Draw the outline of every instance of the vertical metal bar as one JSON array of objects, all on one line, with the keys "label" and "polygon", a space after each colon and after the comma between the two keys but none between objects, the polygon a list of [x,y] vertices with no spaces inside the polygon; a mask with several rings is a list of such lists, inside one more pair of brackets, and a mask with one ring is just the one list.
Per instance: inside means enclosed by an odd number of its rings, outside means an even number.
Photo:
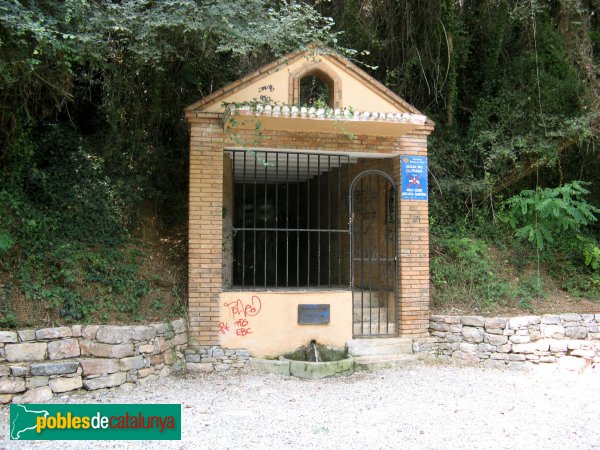
[{"label": "vertical metal bar", "polygon": [[235,221],[236,217],[235,200],[234,192],[233,188],[234,188],[235,167],[236,155],[237,151],[232,151],[231,154],[231,158],[232,162],[231,167],[231,201],[232,212],[230,210],[232,227],[235,227],[236,222]]},{"label": "vertical metal bar", "polygon": [[[360,311],[361,323],[361,334],[364,334],[364,316],[363,318],[364,310],[364,240],[364,217],[360,217],[360,213],[358,215],[360,219],[361,227],[360,238],[361,258],[360,256],[361,276],[360,278],[361,282],[361,307]],[[364,208],[364,193],[363,184],[364,178],[360,178],[361,206],[359,210],[361,213]]]},{"label": "vertical metal bar", "polygon": [[[300,228],[300,221],[299,217],[300,208],[299,210],[300,198],[300,174],[299,170],[300,164],[300,154],[298,153],[296,154],[297,162],[296,174],[297,178],[297,212],[296,216],[297,224],[297,228]],[[297,255],[296,277],[297,287],[301,286],[300,285],[299,280],[299,275],[300,269],[299,271],[300,259],[300,241],[299,239],[300,233],[298,230],[296,233],[297,252],[296,257]]]},{"label": "vertical metal bar", "polygon": [[377,325],[377,333],[380,334],[381,332],[381,306],[382,302],[381,297],[381,250],[380,252],[381,244],[381,229],[382,225],[380,221],[381,217],[381,196],[380,185],[383,177],[377,175],[377,190],[376,213],[377,235],[376,255],[377,259],[377,290],[378,294]]},{"label": "vertical metal bar", "polygon": [[[355,224],[353,212],[354,208],[354,192],[351,186],[349,189],[348,203],[349,219],[349,261],[351,278],[350,279],[351,296],[352,304],[352,335],[356,336],[355,327],[355,309],[356,311],[355,299],[356,289],[353,276],[354,276],[354,242]],[[339,182],[339,176],[341,173],[341,165],[339,165],[338,178],[338,184]],[[338,256],[338,261],[341,261],[341,252]],[[342,234],[338,233],[339,239],[341,241]],[[341,264],[338,264],[338,275],[339,273]],[[340,219],[341,214],[338,214],[338,224]],[[341,285],[341,280],[338,279],[338,284]],[[341,202],[340,205],[340,213],[341,211]],[[340,162],[338,155],[338,163]],[[338,225],[338,230],[340,229]]]},{"label": "vertical metal bar", "polygon": [[[328,229],[331,230],[331,155],[328,155],[328,173],[327,177],[328,187],[328,198],[327,202],[328,214]],[[327,251],[328,259],[328,287],[331,287],[331,231],[328,234],[328,253]],[[341,204],[337,206],[341,209]]]},{"label": "vertical metal bar", "polygon": [[242,184],[243,188],[242,221],[242,229],[243,227],[242,236],[242,288],[246,287],[245,286],[245,278],[246,256],[246,229],[245,231],[246,225],[246,158],[247,154],[244,150],[243,155],[243,165]]},{"label": "vertical metal bar", "polygon": [[236,151],[232,151],[231,154],[232,158],[231,171],[231,216],[231,225],[230,229],[229,234],[231,241],[231,245],[229,250],[231,253],[231,261],[232,263],[230,269],[230,288],[233,287],[234,282],[235,264],[235,241],[234,236],[235,232],[237,215],[236,211],[235,188],[235,171]]},{"label": "vertical metal bar", "polygon": [[[346,189],[349,189],[350,185],[350,170],[349,157],[345,155],[344,160],[345,158],[346,170],[346,181],[344,185],[345,187],[346,185]],[[352,273],[350,273],[350,277],[349,280],[353,279],[352,278]],[[349,222],[346,226],[349,231]],[[341,197],[341,193],[340,191],[340,195]],[[341,168],[340,171],[341,173]]]},{"label": "vertical metal bar", "polygon": [[[317,164],[317,171],[318,175],[317,180],[317,229],[321,230],[321,212],[320,205],[321,187],[321,183],[320,160],[321,156],[319,153]],[[320,269],[321,265],[320,263],[321,253],[321,249],[320,245],[321,241],[321,234],[320,230],[317,234],[317,286],[320,286],[321,282],[320,277]]]},{"label": "vertical metal bar", "polygon": [[[373,270],[372,263],[372,237],[370,233],[368,244],[368,265],[369,287],[369,334],[372,334],[372,330],[373,310],[372,312],[373,303],[372,274]],[[368,186],[367,190],[369,198],[371,195],[371,182],[373,175],[367,175]],[[368,215],[368,219],[372,225],[371,211],[367,211]],[[371,206],[371,202],[368,202],[368,206]]]},{"label": "vertical metal bar", "polygon": [[256,212],[257,208],[257,155],[255,152],[254,157],[254,187],[253,220],[253,229],[254,227],[253,236],[253,289],[257,288],[256,287],[256,281],[257,263],[256,252],[257,234],[256,230],[257,226],[257,216]]},{"label": "vertical metal bar", "polygon": [[[310,154],[307,154],[307,205],[307,224],[306,229],[310,230]],[[311,286],[310,285],[310,232],[311,231],[307,231],[307,287]]]},{"label": "vertical metal bar", "polygon": [[275,287],[278,287],[278,255],[279,251],[278,242],[278,230],[279,226],[278,219],[278,206],[279,174],[279,152],[275,152],[276,158],[276,173],[274,186],[275,186],[275,240]]},{"label": "vertical metal bar", "polygon": [[264,256],[264,273],[263,286],[266,287],[267,285],[267,244],[268,246],[267,238],[267,234],[268,234],[266,230],[267,226],[268,214],[268,201],[267,203],[268,185],[267,183],[268,179],[268,152],[263,152],[264,158],[263,157],[264,172],[264,212],[263,210],[264,218]]},{"label": "vertical metal bar", "polygon": [[398,295],[399,297],[398,280],[398,255],[400,254],[399,243],[397,237],[397,228],[400,221],[400,210],[399,205],[400,199],[396,187],[393,188],[394,198],[395,217],[393,229],[394,245],[394,294],[395,316],[395,334],[398,335],[400,322],[399,306]]},{"label": "vertical metal bar", "polygon": [[386,217],[385,218],[385,278],[385,282],[386,310],[386,333],[389,334],[389,314],[390,310],[389,297],[389,249],[388,226],[388,209],[391,198],[387,197],[391,194],[391,185],[388,195],[387,184],[386,182],[386,204],[384,209]]},{"label": "vertical metal bar", "polygon": [[[341,156],[338,155],[338,203],[339,207],[338,220],[337,219],[338,225],[336,229],[341,230],[342,193],[341,188],[342,164],[341,160]],[[343,234],[338,233],[338,284],[341,288],[342,283],[341,274],[342,248],[342,244]],[[349,204],[348,220],[350,224],[350,217],[352,217],[352,209]],[[349,279],[352,286],[352,272]],[[350,258],[351,263],[352,261],[353,255],[351,253]],[[352,271],[352,262],[349,269]],[[349,240],[353,239],[350,236]]]},{"label": "vertical metal bar", "polygon": [[289,152],[286,155],[286,283],[285,287],[289,287],[289,262],[290,264],[289,255],[289,195]]}]

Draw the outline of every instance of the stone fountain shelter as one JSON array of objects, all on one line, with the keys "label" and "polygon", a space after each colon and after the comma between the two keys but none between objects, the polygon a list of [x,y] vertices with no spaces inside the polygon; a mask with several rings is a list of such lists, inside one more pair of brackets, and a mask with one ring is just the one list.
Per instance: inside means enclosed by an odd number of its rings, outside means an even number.
[{"label": "stone fountain shelter", "polygon": [[309,47],[281,58],[220,89],[186,108],[185,116],[190,126],[189,257],[189,310],[190,340],[198,345],[217,346],[227,349],[248,349],[253,356],[276,356],[312,341],[340,348],[353,338],[414,338],[428,335],[429,318],[429,255],[427,168],[427,139],[435,124],[407,102],[345,58],[331,50]]}]

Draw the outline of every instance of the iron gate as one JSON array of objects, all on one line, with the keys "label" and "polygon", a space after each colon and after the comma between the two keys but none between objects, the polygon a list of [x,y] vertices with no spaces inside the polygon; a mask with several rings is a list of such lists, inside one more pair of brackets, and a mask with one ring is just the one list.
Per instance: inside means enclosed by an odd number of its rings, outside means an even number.
[{"label": "iron gate", "polygon": [[395,182],[387,173],[377,170],[367,170],[356,176],[350,185],[350,240],[351,280],[353,304],[353,336],[358,337],[381,336],[397,336],[398,330],[397,241],[396,222],[397,194]]}]

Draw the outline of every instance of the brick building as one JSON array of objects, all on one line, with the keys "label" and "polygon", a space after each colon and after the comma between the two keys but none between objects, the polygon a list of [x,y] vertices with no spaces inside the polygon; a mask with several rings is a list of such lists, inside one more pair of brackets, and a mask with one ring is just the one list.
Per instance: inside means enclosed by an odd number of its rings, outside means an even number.
[{"label": "brick building", "polygon": [[275,356],[314,340],[340,348],[353,337],[419,337],[427,334],[429,311],[429,266],[427,176],[427,138],[435,126],[423,114],[346,59],[331,51],[319,52],[315,48],[294,52],[209,95],[185,110],[191,128],[189,214],[189,315],[191,339],[201,345],[219,345],[225,348],[246,348],[256,356]]}]

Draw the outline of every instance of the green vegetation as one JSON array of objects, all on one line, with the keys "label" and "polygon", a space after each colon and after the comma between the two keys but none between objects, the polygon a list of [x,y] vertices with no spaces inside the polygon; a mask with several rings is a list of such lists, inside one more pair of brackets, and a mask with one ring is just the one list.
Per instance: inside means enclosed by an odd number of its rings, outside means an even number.
[{"label": "green vegetation", "polygon": [[552,300],[556,287],[569,295],[600,301],[598,255],[600,227],[596,219],[600,202],[600,153],[597,146],[600,127],[600,25],[598,0],[540,2],[494,1],[392,1],[368,2],[353,0],[344,2],[324,2],[321,12],[332,15],[337,25],[347,33],[340,36],[341,44],[371,51],[361,58],[370,66],[377,66],[371,73],[436,121],[436,130],[430,141],[430,183],[432,298],[436,307],[512,307],[528,309]]},{"label": "green vegetation", "polygon": [[[201,2],[191,0],[141,1],[105,1],[71,0],[63,1],[0,1],[0,309],[0,327],[69,321],[101,321],[159,319],[182,313],[186,295],[186,251],[179,236],[185,233],[187,194],[187,127],[183,119],[183,108],[215,88],[233,80],[255,66],[315,40],[335,44],[331,19],[322,18],[311,6],[295,3],[233,0]],[[158,224],[150,240],[145,234],[149,220]]]},{"label": "green vegetation", "polygon": [[[0,4],[0,327],[67,321],[138,320],[179,314],[186,295],[184,236],[187,198],[187,131],[182,108],[274,58],[318,40],[351,58],[437,122],[430,149],[430,168],[433,302],[439,307],[461,303],[489,307],[508,305],[531,308],[536,298],[550,299],[554,285],[574,296],[600,301],[600,252],[598,212],[600,205],[600,154],[597,146],[600,124],[600,4],[598,0],[490,1],[332,0],[328,1],[238,0],[97,0],[10,0]],[[326,92],[317,91],[313,100],[322,102]]]},{"label": "green vegetation", "polygon": [[516,229],[516,237],[522,241],[527,241],[535,246],[538,251],[542,251],[546,247],[550,247],[578,235],[584,227],[597,220],[595,216],[600,210],[587,203],[582,197],[590,192],[582,187],[580,182],[575,181],[554,189],[550,188],[523,191],[509,199],[506,204],[510,209],[507,215],[507,219],[513,229]]}]

